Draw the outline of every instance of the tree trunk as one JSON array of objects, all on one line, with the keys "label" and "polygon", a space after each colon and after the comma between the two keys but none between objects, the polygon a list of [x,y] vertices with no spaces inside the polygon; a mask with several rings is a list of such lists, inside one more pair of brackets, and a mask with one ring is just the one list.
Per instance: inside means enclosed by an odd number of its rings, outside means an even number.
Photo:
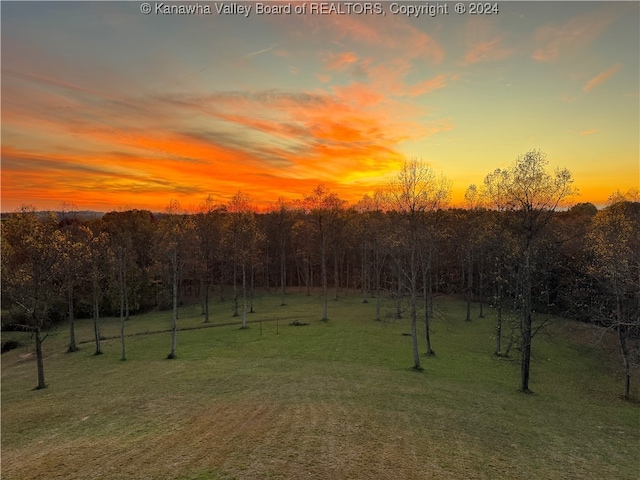
[{"label": "tree trunk", "polygon": [[293,256],[295,262],[296,272],[296,273],[298,284],[298,291],[301,292],[303,291],[303,279],[301,262],[298,256],[294,251]]},{"label": "tree trunk", "polygon": [[483,257],[484,255],[482,251],[480,252],[479,267],[479,282],[478,289],[480,306],[479,318],[484,318],[483,303]]},{"label": "tree trunk", "polygon": [[396,303],[396,318],[398,319],[402,318],[402,300],[404,287],[403,283],[402,274],[403,276],[402,270],[400,266],[398,266],[398,285]]},{"label": "tree trunk", "polygon": [[[345,276],[345,296],[348,296],[349,292],[351,275],[350,274],[350,264],[349,260],[346,261]],[[355,286],[354,288],[354,294],[355,292]],[[344,257],[343,259],[343,264],[344,262]]]},{"label": "tree trunk", "polygon": [[125,322],[126,318],[123,313],[122,315],[121,313],[121,326],[120,330],[121,340],[121,361],[125,361],[126,359],[126,354],[125,333]]},{"label": "tree trunk", "polygon": [[246,269],[244,261],[242,267],[242,293],[243,299],[242,320],[242,324],[241,328],[246,329],[247,327],[246,321],[247,307],[246,274]]},{"label": "tree trunk", "polygon": [[417,370],[421,370],[417,332],[417,268],[416,261],[417,263],[415,248],[415,244],[412,244],[410,263],[411,275],[410,281],[411,297],[411,323],[412,345],[414,361],[413,369]]},{"label": "tree trunk", "polygon": [[209,295],[210,287],[208,279],[205,283],[204,288],[204,312],[205,318],[204,323],[210,323],[209,312]]},{"label": "tree trunk", "polygon": [[44,373],[43,358],[42,346],[41,331],[40,326],[35,327],[35,335],[36,355],[38,378],[38,384],[36,389],[42,389],[46,388]]},{"label": "tree trunk", "polygon": [[93,310],[94,328],[94,332],[95,342],[96,346],[95,355],[99,355],[102,354],[99,324],[99,299],[98,301],[99,294],[97,285],[94,285],[93,298]]},{"label": "tree trunk", "polygon": [[497,317],[496,332],[496,346],[494,354],[497,356],[501,356],[501,346],[502,324],[502,303],[500,298],[498,301]]},{"label": "tree trunk", "polygon": [[237,317],[239,315],[238,310],[239,307],[238,302],[237,284],[236,280],[237,272],[237,266],[235,261],[234,260],[233,273],[233,288],[234,304],[233,317]]},{"label": "tree trunk", "polygon": [[120,328],[121,344],[121,359],[122,361],[126,360],[125,331],[125,306],[126,286],[124,278],[124,270],[123,259],[121,258],[119,267],[120,285],[120,316],[121,324]]},{"label": "tree trunk", "polygon": [[414,364],[413,369],[417,370],[421,370],[419,351],[418,347],[417,326],[417,299],[415,271],[412,276],[413,276],[411,283],[411,327],[412,345]]},{"label": "tree trunk", "polygon": [[177,251],[177,247],[175,247],[172,252],[171,260],[172,260],[173,277],[172,282],[172,301],[173,305],[172,322],[172,332],[171,351],[167,358],[170,359],[176,359],[177,330],[178,306],[178,270]]},{"label": "tree trunk", "polygon": [[521,367],[521,386],[520,390],[525,393],[529,393],[529,379],[530,371],[531,349],[531,312],[525,312],[525,315],[522,333],[522,342]]},{"label": "tree trunk", "polygon": [[368,271],[366,259],[366,245],[367,244],[363,243],[361,258],[361,274],[362,292],[363,298],[362,303],[368,303],[367,297],[368,291],[367,285],[368,279]]},{"label": "tree trunk", "polygon": [[219,294],[220,302],[224,302],[224,260],[222,260],[223,256],[224,255],[220,255],[221,258],[220,263],[220,275]]},{"label": "tree trunk", "polygon": [[253,268],[253,264],[251,264],[251,282],[249,285],[249,297],[251,301],[250,309],[249,312],[252,313],[256,313],[253,309],[253,300],[255,284],[255,272]]},{"label": "tree trunk", "polygon": [[68,350],[68,352],[74,352],[78,350],[76,343],[75,332],[75,327],[74,323],[75,323],[73,295],[73,288],[68,288],[68,307],[70,327],[70,340]]},{"label": "tree trunk", "polygon": [[526,393],[530,393],[529,386],[530,365],[531,357],[532,323],[531,276],[530,252],[528,245],[525,254],[525,269],[523,283],[523,297],[524,301],[521,328],[522,343],[521,362],[521,380],[520,391]]},{"label": "tree trunk", "polygon": [[473,257],[472,252],[470,252],[468,257],[469,261],[467,275],[467,296],[466,294],[467,300],[466,321],[471,321],[471,303],[472,297],[473,275]]},{"label": "tree trunk", "polygon": [[616,294],[616,314],[618,338],[625,370],[625,388],[623,396],[624,399],[629,399],[630,391],[630,378],[631,374],[630,369],[630,356],[627,343],[628,335],[628,330],[622,326],[622,317],[620,297],[617,288],[615,288]]},{"label": "tree trunk", "polygon": [[[205,315],[205,295],[203,286],[205,282],[204,278],[200,277],[200,291],[202,292],[201,301],[201,315]],[[205,323],[207,323],[206,320]]]},{"label": "tree trunk", "polygon": [[339,281],[339,265],[338,256],[334,254],[334,301],[338,299]]},{"label": "tree trunk", "polygon": [[285,250],[284,245],[281,245],[280,264],[280,272],[281,294],[281,306],[285,306],[286,282],[286,261]]},{"label": "tree trunk", "polygon": [[[266,267],[263,270],[263,283],[267,292],[270,292],[270,261],[269,252],[267,249],[265,252],[265,257],[263,265]],[[252,271],[251,292],[253,298],[254,275],[253,261],[252,266],[251,273]]]},{"label": "tree trunk", "polygon": [[326,248],[324,235],[321,242],[321,272],[322,278],[323,300],[323,306],[322,321],[328,321],[328,288],[327,279],[326,256]]},{"label": "tree trunk", "polygon": [[375,277],[376,300],[376,321],[380,321],[381,317],[380,316],[381,307],[380,286],[381,281],[380,278],[381,274],[379,254],[376,249],[375,258],[375,271],[376,279]]},{"label": "tree trunk", "polygon": [[623,397],[625,399],[629,399],[630,395],[630,385],[631,375],[629,355],[629,351],[627,343],[627,330],[620,325],[617,326],[619,343],[624,364],[625,372],[625,387]]},{"label": "tree trunk", "polygon": [[253,263],[250,267],[250,280],[249,291],[250,307],[249,312],[251,313],[255,313],[254,310],[253,299],[254,301],[254,272]]},{"label": "tree trunk", "polygon": [[430,331],[429,298],[428,290],[427,285],[427,271],[430,269],[428,265],[431,262],[428,262],[427,265],[423,265],[423,273],[422,277],[423,283],[423,293],[424,315],[425,330],[426,350],[427,355],[434,355],[435,352],[431,349],[430,335]]},{"label": "tree trunk", "polygon": [[432,318],[434,315],[434,307],[433,284],[433,279],[432,281],[433,275],[432,276],[431,258],[429,262],[428,281],[428,292],[430,301],[429,304],[429,313]]},{"label": "tree trunk", "polygon": [[130,317],[129,296],[128,284],[127,279],[127,274],[126,269],[125,267],[123,274],[124,288],[125,310],[125,320],[129,321]]}]

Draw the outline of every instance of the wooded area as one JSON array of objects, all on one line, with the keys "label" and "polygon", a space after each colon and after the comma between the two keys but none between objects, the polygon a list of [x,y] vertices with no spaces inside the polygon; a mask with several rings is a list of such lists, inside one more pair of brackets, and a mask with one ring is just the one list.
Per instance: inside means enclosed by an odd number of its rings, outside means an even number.
[{"label": "wooded area", "polygon": [[[575,190],[570,172],[560,169],[548,174],[545,155],[534,150],[518,158],[509,168],[488,173],[482,185],[468,187],[465,208],[449,208],[450,182],[421,161],[409,160],[391,183],[351,206],[321,184],[301,200],[289,203],[282,201],[268,212],[255,212],[250,199],[240,191],[225,205],[207,197],[198,213],[185,213],[174,199],[163,213],[135,210],[111,212],[97,218],[84,218],[73,211],[41,213],[28,205],[2,219],[2,327],[33,332],[38,371],[38,388],[46,387],[41,343],[50,325],[69,322],[69,353],[77,350],[73,319],[93,317],[96,355],[101,353],[100,316],[121,317],[121,359],[126,361],[126,324],[130,315],[155,309],[172,310],[172,338],[168,359],[178,356],[179,304],[200,301],[205,323],[212,322],[208,304],[215,298],[233,300],[233,314],[247,328],[247,314],[254,311],[254,295],[257,290],[278,291],[285,307],[287,290],[322,291],[322,322],[331,319],[330,299],[357,291],[365,302],[376,302],[376,321],[388,315],[411,320],[413,369],[421,370],[421,350],[432,356],[438,350],[430,335],[430,323],[435,314],[433,299],[438,294],[463,295],[468,304],[466,320],[472,321],[470,304],[490,305],[497,310],[495,355],[500,356],[519,350],[521,367],[520,391],[529,392],[532,340],[551,315],[562,315],[615,330],[625,370],[624,398],[629,396],[632,364],[639,359],[640,315],[640,205],[636,192],[612,195],[609,205],[600,210],[590,203],[572,203]],[[396,299],[394,312],[383,312],[379,305],[382,296]],[[425,339],[418,338],[418,322],[424,322]]]}]

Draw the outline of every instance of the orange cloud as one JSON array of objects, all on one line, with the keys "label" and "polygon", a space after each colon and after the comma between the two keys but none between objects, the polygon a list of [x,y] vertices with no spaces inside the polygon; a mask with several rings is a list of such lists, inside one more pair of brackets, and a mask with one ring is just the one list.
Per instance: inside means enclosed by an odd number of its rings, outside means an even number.
[{"label": "orange cloud", "polygon": [[[411,74],[413,69],[411,61],[405,58],[395,58],[386,62],[382,62],[375,65],[368,65],[362,69],[368,80],[369,90],[380,96],[382,91],[386,95],[381,98],[391,97],[395,97],[399,98],[408,97],[412,98],[429,92],[438,89],[446,87],[447,81],[446,75],[441,74],[434,77],[411,85],[407,84],[407,77]],[[361,85],[365,85],[361,82],[357,83]]]},{"label": "orange cloud", "polygon": [[580,135],[584,136],[589,135],[591,135],[596,133],[600,130],[596,129],[590,129],[592,130],[588,130],[580,132]]},{"label": "orange cloud", "polygon": [[413,85],[408,88],[408,94],[412,97],[419,96],[437,89],[444,88],[446,85],[446,79],[445,75],[441,74],[433,78],[417,84]]},{"label": "orange cloud", "polygon": [[381,102],[386,98],[380,92],[375,90],[365,83],[359,82],[355,82],[345,86],[334,87],[333,90],[339,98],[345,99],[358,105],[363,106],[372,106]]},{"label": "orange cloud", "polygon": [[344,70],[348,66],[358,61],[357,55],[353,52],[344,52],[340,54],[334,54],[329,51],[328,57],[326,61],[326,68],[329,70]]},{"label": "orange cloud", "polygon": [[592,78],[587,82],[583,88],[584,93],[589,92],[595,88],[608,80],[616,74],[622,67],[621,63],[617,63],[604,71]]},{"label": "orange cloud", "polygon": [[[94,96],[89,103],[77,98],[78,104],[67,112],[58,108],[54,95],[37,95],[32,106],[25,97],[11,104],[3,119],[3,127],[8,133],[3,140],[3,208],[15,208],[26,199],[45,208],[54,208],[63,201],[103,210],[109,206],[136,205],[142,208],[162,209],[169,198],[178,198],[183,205],[197,205],[209,192],[226,199],[240,189],[252,196],[258,205],[265,205],[283,195],[294,197],[308,193],[310,185],[324,182],[336,192],[345,192],[346,200],[355,201],[378,184],[404,160],[398,149],[401,141],[419,139],[452,127],[445,121],[426,124],[417,120],[423,112],[417,107],[384,97],[372,85],[356,82],[330,91],[291,92],[275,90],[251,92],[218,92],[207,95],[171,94],[126,98],[118,102]],[[437,77],[421,85],[421,89],[434,88],[442,81]],[[23,140],[35,129],[41,132],[36,142]],[[74,138],[72,145],[59,143],[61,138]]]}]

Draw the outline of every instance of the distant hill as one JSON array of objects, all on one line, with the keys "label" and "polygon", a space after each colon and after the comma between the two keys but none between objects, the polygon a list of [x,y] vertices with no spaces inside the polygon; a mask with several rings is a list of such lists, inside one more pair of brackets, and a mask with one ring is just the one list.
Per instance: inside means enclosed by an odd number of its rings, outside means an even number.
[{"label": "distant hill", "polygon": [[[60,211],[39,211],[35,213],[40,217],[43,217],[47,215],[51,212],[53,212],[59,220],[60,219],[66,217],[74,217],[84,219],[101,218],[106,212],[102,212],[87,210],[81,211],[66,212]],[[4,219],[16,212],[0,212],[0,218]]]}]

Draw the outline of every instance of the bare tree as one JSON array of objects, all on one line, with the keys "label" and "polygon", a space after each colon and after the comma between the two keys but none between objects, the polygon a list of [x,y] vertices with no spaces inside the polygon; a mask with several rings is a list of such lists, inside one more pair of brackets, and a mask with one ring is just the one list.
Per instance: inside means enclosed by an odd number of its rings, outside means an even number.
[{"label": "bare tree", "polygon": [[178,300],[181,266],[184,261],[185,253],[185,248],[189,241],[189,235],[193,230],[192,219],[183,213],[180,203],[175,199],[170,202],[165,210],[165,214],[160,223],[159,248],[161,258],[168,262],[170,268],[172,307],[172,313],[171,330],[172,334],[171,351],[166,358],[172,359],[176,358],[177,332],[178,308]]},{"label": "bare tree", "polygon": [[256,262],[257,248],[262,239],[262,235],[257,226],[254,210],[249,196],[239,191],[231,200],[227,206],[228,216],[227,232],[229,236],[227,240],[233,246],[234,268],[239,266],[242,277],[242,329],[247,328],[247,301],[252,293],[252,284],[247,277],[247,270],[253,271],[253,267]]},{"label": "bare tree", "polygon": [[339,215],[346,202],[340,199],[336,194],[332,193],[323,185],[318,185],[310,195],[304,198],[300,205],[305,213],[308,224],[313,228],[320,247],[321,279],[323,294],[323,304],[322,321],[328,321],[328,293],[327,270],[327,261],[328,251],[332,237],[331,235],[339,222]]},{"label": "bare tree", "polygon": [[287,248],[291,240],[291,236],[293,223],[293,213],[290,206],[285,202],[283,198],[279,198],[276,208],[270,214],[273,220],[272,224],[279,261],[280,292],[281,298],[281,306],[286,306],[285,300],[287,281]]},{"label": "bare tree", "polygon": [[[362,247],[361,260],[361,267],[363,298],[363,303],[367,303],[367,296],[372,287],[375,293],[376,303],[376,309],[375,320],[381,320],[381,298],[380,294],[381,284],[381,276],[386,256],[382,247],[382,232],[386,226],[384,214],[385,202],[383,191],[379,189],[374,192],[373,196],[366,195],[356,204],[356,209],[359,213],[360,229]],[[371,276],[373,276],[373,287],[371,283]]]},{"label": "bare tree", "polygon": [[548,161],[545,154],[539,151],[533,150],[517,158],[509,168],[504,170],[498,169],[486,176],[484,182],[484,195],[490,206],[504,213],[500,217],[518,240],[520,262],[519,295],[522,315],[521,328],[521,372],[520,391],[529,392],[529,385],[531,354],[533,304],[532,297],[532,277],[536,267],[534,263],[534,249],[538,240],[562,202],[574,194],[573,179],[570,170],[557,168],[553,175],[546,172]]},{"label": "bare tree", "polygon": [[402,169],[388,187],[387,196],[390,207],[401,214],[404,224],[398,226],[401,230],[403,250],[402,260],[396,254],[396,261],[408,284],[410,295],[410,311],[412,344],[414,364],[413,369],[421,370],[417,333],[418,283],[420,268],[421,231],[424,227],[426,213],[435,211],[440,208],[448,201],[451,187],[449,180],[442,175],[438,176],[430,166],[416,159],[412,159],[405,162]]},{"label": "bare tree", "polygon": [[220,252],[222,240],[222,207],[214,202],[210,195],[201,206],[201,211],[195,218],[195,224],[196,232],[199,244],[199,266],[198,270],[201,277],[201,282],[203,289],[203,313],[205,317],[204,323],[210,323],[209,306],[209,296],[213,280],[214,272]]},{"label": "bare tree", "polygon": [[103,221],[105,228],[109,235],[109,241],[111,250],[114,254],[114,272],[118,289],[120,321],[121,353],[121,361],[126,360],[125,322],[129,315],[129,282],[130,272],[134,264],[133,257],[134,246],[133,237],[134,228],[132,223],[128,218],[132,212],[113,212],[107,214],[103,217]]}]

